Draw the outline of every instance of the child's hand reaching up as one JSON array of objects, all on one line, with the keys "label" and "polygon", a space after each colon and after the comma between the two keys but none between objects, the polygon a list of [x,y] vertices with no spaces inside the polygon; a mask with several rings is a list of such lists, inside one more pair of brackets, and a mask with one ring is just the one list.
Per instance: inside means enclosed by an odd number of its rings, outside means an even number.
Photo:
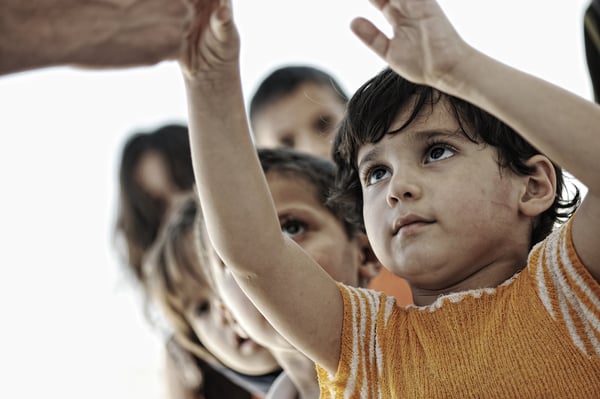
[{"label": "child's hand reaching up", "polygon": [[186,80],[195,80],[199,78],[205,78],[210,79],[210,72],[230,66],[237,67],[240,45],[239,35],[233,20],[231,0],[196,0],[192,1],[196,11],[195,21],[187,40],[185,53],[180,61],[180,65]]},{"label": "child's hand reaching up", "polygon": [[435,0],[370,0],[383,14],[393,29],[393,37],[389,38],[369,21],[363,18],[356,18],[352,23],[351,27],[354,33],[370,48],[384,60],[398,73],[407,79],[417,83],[430,85],[435,87],[444,76],[455,68],[457,64],[465,59],[472,50],[457,33]]}]

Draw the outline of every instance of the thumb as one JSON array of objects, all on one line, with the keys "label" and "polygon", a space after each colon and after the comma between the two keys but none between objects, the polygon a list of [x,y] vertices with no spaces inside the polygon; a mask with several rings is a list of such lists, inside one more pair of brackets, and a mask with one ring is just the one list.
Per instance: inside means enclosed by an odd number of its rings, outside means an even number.
[{"label": "thumb", "polygon": [[231,0],[224,1],[221,1],[221,3],[212,14],[210,20],[211,29],[213,32],[217,40],[223,42],[228,42],[233,37],[237,36],[235,25],[233,19],[233,14]]}]

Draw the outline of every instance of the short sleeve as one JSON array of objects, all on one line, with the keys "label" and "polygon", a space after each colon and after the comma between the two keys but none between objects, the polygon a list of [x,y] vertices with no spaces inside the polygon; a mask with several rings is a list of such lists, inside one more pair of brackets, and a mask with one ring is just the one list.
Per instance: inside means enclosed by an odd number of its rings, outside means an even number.
[{"label": "short sleeve", "polygon": [[588,355],[600,356],[600,285],[589,272],[576,253],[572,239],[572,218],[534,247],[530,254],[528,262],[529,272],[536,284],[539,297],[550,315],[553,319],[564,326],[574,344],[584,353]]},{"label": "short sleeve", "polygon": [[387,297],[384,293],[366,289],[352,287],[339,283],[338,285],[342,294],[344,306],[344,313],[341,344],[340,359],[336,374],[332,375],[317,365],[317,370],[321,392],[321,399],[344,397],[379,397],[377,391],[380,385],[372,382],[376,381],[381,382],[381,376],[383,361],[383,346],[385,329],[395,303],[394,297]]}]

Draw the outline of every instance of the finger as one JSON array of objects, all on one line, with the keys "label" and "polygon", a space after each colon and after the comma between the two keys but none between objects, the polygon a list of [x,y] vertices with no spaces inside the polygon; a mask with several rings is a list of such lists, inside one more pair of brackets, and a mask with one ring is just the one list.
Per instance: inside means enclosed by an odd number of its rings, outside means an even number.
[{"label": "finger", "polygon": [[407,14],[397,7],[389,3],[387,3],[381,10],[383,15],[390,24],[394,28],[404,24],[407,20]]},{"label": "finger", "polygon": [[235,33],[235,26],[233,20],[232,4],[230,0],[222,1],[220,5],[213,13],[210,20],[211,28],[218,40],[222,42],[227,42]]},{"label": "finger", "polygon": [[384,59],[388,49],[390,41],[388,37],[383,34],[378,28],[369,21],[363,18],[355,18],[351,24],[351,28],[355,35],[372,50],[382,58]]},{"label": "finger", "polygon": [[377,9],[381,10],[387,4],[389,0],[370,0],[370,1]]}]

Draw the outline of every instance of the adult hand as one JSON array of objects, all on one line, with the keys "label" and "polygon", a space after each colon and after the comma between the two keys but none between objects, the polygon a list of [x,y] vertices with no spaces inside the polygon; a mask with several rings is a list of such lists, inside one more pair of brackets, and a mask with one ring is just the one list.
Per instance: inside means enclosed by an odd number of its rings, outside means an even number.
[{"label": "adult hand", "polygon": [[76,0],[3,0],[0,6],[0,74],[58,65],[73,65],[94,68],[117,68],[142,65],[151,65],[164,60],[180,58],[185,48],[186,39],[191,31],[206,22],[208,17],[198,12],[219,0],[98,0],[91,2]]}]

